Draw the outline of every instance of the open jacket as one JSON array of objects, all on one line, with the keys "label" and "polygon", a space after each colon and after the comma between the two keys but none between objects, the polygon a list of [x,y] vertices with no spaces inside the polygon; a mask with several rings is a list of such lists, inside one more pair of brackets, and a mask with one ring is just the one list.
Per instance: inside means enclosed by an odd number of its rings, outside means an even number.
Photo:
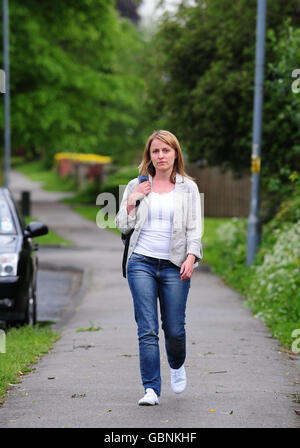
[{"label": "open jacket", "polygon": [[[201,242],[202,232],[201,202],[199,190],[195,182],[180,174],[176,174],[174,202],[174,212],[170,246],[169,259],[172,263],[180,267],[185,260],[188,254],[195,254],[196,260],[201,259],[203,255]],[[116,219],[116,224],[118,228],[122,233],[127,234],[134,228],[130,241],[128,253],[128,260],[134,250],[141,230],[148,216],[149,204],[149,194],[140,200],[140,205],[136,207],[134,216],[130,216],[127,212],[127,198],[139,183],[138,177],[129,182],[124,192],[121,204]],[[149,180],[152,188],[152,178],[149,174]],[[195,261],[194,268],[199,264]]]}]

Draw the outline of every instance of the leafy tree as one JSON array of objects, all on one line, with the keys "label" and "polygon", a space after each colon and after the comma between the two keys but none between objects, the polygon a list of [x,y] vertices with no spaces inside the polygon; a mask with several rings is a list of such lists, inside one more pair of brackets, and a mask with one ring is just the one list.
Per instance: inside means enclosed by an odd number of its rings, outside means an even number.
[{"label": "leafy tree", "polygon": [[[268,37],[274,56],[274,61],[267,64],[267,79],[265,84],[266,96],[264,112],[263,163],[263,186],[269,193],[272,209],[276,207],[279,201],[291,193],[294,185],[288,181],[294,172],[300,172],[300,135],[299,131],[300,115],[300,93],[297,88],[297,80],[292,77],[293,70],[300,69],[300,49],[299,45],[300,37],[300,28],[292,27],[292,20],[288,19],[277,34],[271,29],[268,33]],[[294,81],[296,87],[292,89]]]},{"label": "leafy tree", "polygon": [[[120,20],[113,0],[65,0],[61,2],[29,0],[22,2],[10,0],[10,50],[11,72],[11,106],[12,148],[25,147],[27,156],[36,157],[42,155],[47,165],[51,167],[54,153],[60,151],[71,151],[92,152],[110,155],[122,161],[134,153],[142,140],[139,129],[140,114],[138,101],[144,84],[132,69],[128,71],[128,67],[139,52],[143,41],[134,27],[125,20]],[[3,125],[3,111],[1,111],[1,128]],[[134,53],[129,53],[127,47],[131,47]]]},{"label": "leafy tree", "polygon": [[[183,141],[191,162],[204,159],[211,165],[230,166],[236,173],[249,172],[251,154],[252,136],[256,15],[257,0],[197,0],[195,7],[181,6],[175,16],[166,15],[153,40],[150,62],[147,68],[148,94],[148,104],[151,116],[157,127],[165,127],[173,131]],[[290,171],[299,162],[298,151],[299,133],[297,127],[299,109],[298,98],[292,97],[290,86],[291,78],[291,67],[297,68],[300,53],[297,45],[298,33],[294,34],[292,45],[288,36],[290,32],[283,31],[287,17],[291,17],[290,28],[294,30],[299,27],[300,11],[300,0],[268,2],[267,18],[268,36],[266,48],[265,95],[262,158],[262,178],[278,177],[278,170],[282,170],[282,181]],[[289,80],[284,86],[280,84],[280,79]],[[271,183],[263,182],[264,188],[269,188]],[[277,191],[281,184],[276,181]]]}]

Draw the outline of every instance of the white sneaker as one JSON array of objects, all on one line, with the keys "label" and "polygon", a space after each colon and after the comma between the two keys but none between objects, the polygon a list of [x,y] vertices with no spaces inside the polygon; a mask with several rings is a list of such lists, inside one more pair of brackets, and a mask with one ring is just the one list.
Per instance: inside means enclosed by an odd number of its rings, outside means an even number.
[{"label": "white sneaker", "polygon": [[187,382],[186,374],[185,369],[183,364],[179,369],[174,369],[170,368],[171,381],[171,385],[174,392],[177,393],[181,393],[185,390]]},{"label": "white sneaker", "polygon": [[157,395],[152,388],[148,388],[147,387],[145,396],[141,399],[139,400],[138,404],[144,406],[150,406],[154,405],[159,404],[159,400]]}]

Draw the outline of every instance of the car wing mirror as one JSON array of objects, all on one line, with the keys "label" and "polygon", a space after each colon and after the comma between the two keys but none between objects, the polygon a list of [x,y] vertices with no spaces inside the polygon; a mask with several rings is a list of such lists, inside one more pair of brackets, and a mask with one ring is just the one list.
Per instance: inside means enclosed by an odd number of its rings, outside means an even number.
[{"label": "car wing mirror", "polygon": [[42,223],[37,221],[33,221],[35,222],[30,222],[25,229],[25,233],[24,231],[25,236],[29,238],[31,237],[35,237],[44,235],[48,233],[48,227]]}]

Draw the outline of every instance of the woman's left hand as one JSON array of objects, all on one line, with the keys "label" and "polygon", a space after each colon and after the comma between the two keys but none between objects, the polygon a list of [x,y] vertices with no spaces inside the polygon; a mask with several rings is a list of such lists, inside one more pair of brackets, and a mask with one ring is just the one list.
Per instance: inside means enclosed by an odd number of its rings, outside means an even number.
[{"label": "woman's left hand", "polygon": [[181,266],[180,272],[181,276],[181,280],[186,280],[191,278],[193,274],[193,265],[195,261],[195,256],[191,254],[189,254],[184,262]]}]

